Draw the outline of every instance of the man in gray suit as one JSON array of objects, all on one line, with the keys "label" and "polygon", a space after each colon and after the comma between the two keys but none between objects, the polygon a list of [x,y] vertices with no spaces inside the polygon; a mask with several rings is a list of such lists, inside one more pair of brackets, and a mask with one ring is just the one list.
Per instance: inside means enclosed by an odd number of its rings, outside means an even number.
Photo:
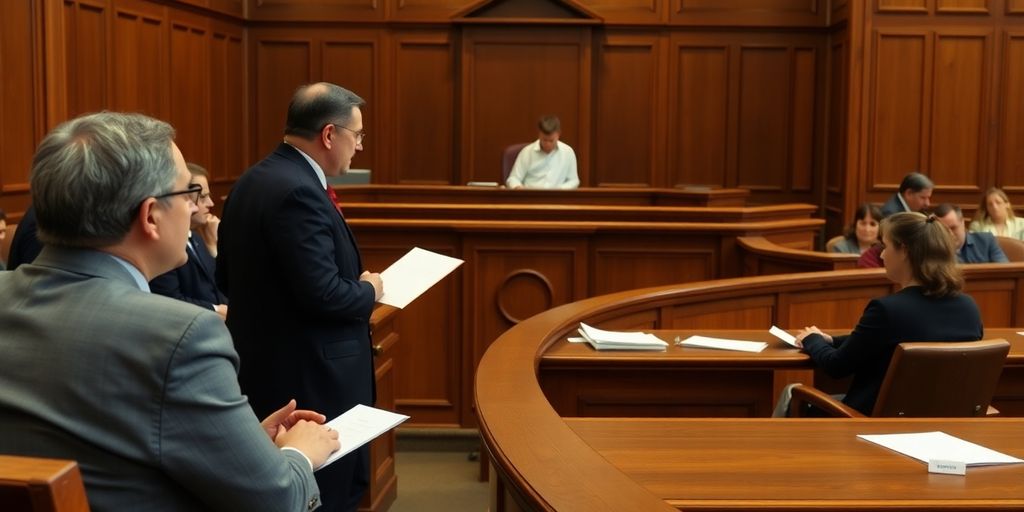
[{"label": "man in gray suit", "polygon": [[310,510],[319,506],[319,490],[312,473],[339,445],[337,434],[323,425],[322,414],[297,409],[293,400],[260,424],[237,383],[238,360],[224,322],[212,311],[148,292],[147,281],[186,262],[185,243],[200,188],[189,186],[190,175],[168,124],[137,114],[99,113],[63,123],[42,141],[32,163],[31,191],[44,250],[34,262],[0,275],[0,453],[74,459],[80,464],[93,511]]}]

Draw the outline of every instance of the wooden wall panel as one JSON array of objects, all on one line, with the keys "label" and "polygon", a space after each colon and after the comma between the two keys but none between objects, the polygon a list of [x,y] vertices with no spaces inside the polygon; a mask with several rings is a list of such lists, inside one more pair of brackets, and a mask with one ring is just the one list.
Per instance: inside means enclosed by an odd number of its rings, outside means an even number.
[{"label": "wooden wall panel", "polygon": [[167,8],[139,0],[117,0],[114,4],[113,38],[110,42],[113,52],[111,62],[111,79],[112,91],[110,108],[118,111],[139,112],[161,119],[168,119],[170,108],[170,89],[171,79],[168,63],[169,57],[167,23]]},{"label": "wooden wall panel", "polygon": [[211,137],[209,118],[211,104],[210,67],[210,33],[208,20],[195,16],[185,16],[179,13],[170,20],[170,71],[174,84],[169,88],[171,106],[167,120],[177,129],[176,142],[187,161],[200,163],[200,165],[209,166],[211,151],[210,143]]},{"label": "wooden wall panel", "polygon": [[824,97],[819,97],[818,91],[825,88],[819,86],[818,73],[823,62],[818,62],[818,50],[804,47],[792,50],[790,101],[790,109],[791,113],[789,129],[788,167],[789,189],[794,191],[811,192],[814,181],[814,173],[817,166],[816,158],[820,156],[817,140],[821,128],[817,108],[818,104],[824,104]]},{"label": "wooden wall panel", "polygon": [[779,190],[787,182],[790,110],[791,75],[779,72],[790,69],[788,54],[784,48],[753,48],[741,48],[739,85],[740,90],[738,118],[737,165],[737,185],[745,188]]},{"label": "wooden wall panel", "polygon": [[256,38],[253,58],[255,68],[254,101],[253,105],[256,135],[255,153],[250,156],[252,162],[257,161],[274,149],[282,140],[287,114],[287,106],[296,88],[313,80],[312,71],[312,41],[261,35]]},{"label": "wooden wall panel", "polygon": [[594,150],[592,184],[599,186],[666,186],[661,180],[658,171],[664,164],[659,156],[663,154],[661,137],[665,131],[658,126],[664,119],[661,106],[665,104],[661,75],[664,41],[660,37],[635,34],[608,34],[603,42],[598,55],[595,83]]},{"label": "wooden wall panel", "polygon": [[674,86],[670,101],[672,116],[669,122],[669,179],[668,186],[683,184],[722,186],[730,182],[729,163],[729,116],[730,76],[729,69],[730,51],[728,46],[700,46],[686,42],[673,44],[674,70],[672,74]]},{"label": "wooden wall panel", "polygon": [[1024,14],[1024,0],[1006,0],[1006,4],[1005,8],[1007,14],[1019,15]]},{"label": "wooden wall panel", "polygon": [[989,3],[996,0],[936,0],[936,12],[946,14],[990,14]]},{"label": "wooden wall panel", "polygon": [[1,2],[0,7],[0,72],[3,76],[0,80],[0,154],[2,158],[0,168],[0,193],[23,195],[16,210],[12,201],[7,213],[20,214],[27,202],[28,181],[36,140],[42,130],[42,119],[37,108],[43,92],[35,64],[41,60],[38,19],[32,2]]},{"label": "wooden wall panel", "polygon": [[249,20],[270,21],[315,21],[319,22],[334,21],[372,21],[384,19],[384,1],[378,0],[245,0],[246,4],[245,12]]},{"label": "wooden wall panel", "polygon": [[[378,113],[380,108],[377,78],[380,72],[377,65],[379,61],[379,44],[376,32],[367,30],[347,30],[339,33],[325,34],[321,47],[321,71],[318,79],[340,85],[359,95],[367,103],[360,109],[363,116],[364,131],[368,134],[364,141],[362,151],[357,152],[351,163],[351,168],[376,170],[376,164],[381,148],[381,142],[385,140],[380,137],[382,122]],[[377,141],[372,137],[377,134]]]},{"label": "wooden wall panel", "polygon": [[455,114],[455,79],[454,52],[449,34],[441,32],[405,32],[394,35],[395,58],[394,95],[394,118],[403,122],[388,123],[393,131],[394,178],[387,182],[403,184],[459,184],[459,177],[455,175]]},{"label": "wooden wall panel", "polygon": [[633,247],[623,248],[630,246],[620,237],[610,237],[594,241],[593,262],[590,296],[677,282],[692,282],[711,279],[718,274],[719,258],[717,248],[708,247],[713,241],[702,243],[689,240],[685,244],[667,243],[665,239],[636,236]]},{"label": "wooden wall panel", "polygon": [[462,43],[462,164],[461,181],[500,181],[501,156],[505,147],[511,144],[533,141],[537,138],[536,119],[547,114],[559,115],[562,127],[561,140],[573,147],[577,157],[581,186],[588,186],[591,71],[591,36],[589,27],[578,27],[517,29],[466,27]]},{"label": "wooden wall panel", "polygon": [[64,1],[64,13],[67,95],[67,114],[70,119],[86,113],[102,110],[109,103],[108,92],[110,88],[107,78],[110,73],[108,62],[110,8],[107,2],[98,2],[91,0]]},{"label": "wooden wall panel", "polygon": [[1024,127],[1024,87],[1024,31],[1012,31],[1004,34],[1001,56],[1002,85],[998,93],[1001,107],[998,111],[1000,127],[998,142],[997,161],[993,184],[1024,193]]},{"label": "wooden wall panel", "polygon": [[873,185],[886,184],[889,194],[907,172],[915,170],[927,170],[923,160],[924,146],[923,134],[927,125],[925,107],[928,103],[925,79],[928,66],[927,37],[921,33],[876,33],[869,96],[869,155],[868,182]]},{"label": "wooden wall panel", "polygon": [[671,21],[678,24],[723,25],[768,25],[791,26],[822,26],[827,22],[827,0],[677,0],[672,2],[673,8]]},{"label": "wooden wall panel", "polygon": [[986,164],[987,151],[981,150],[987,138],[988,126],[983,121],[987,116],[991,46],[989,35],[951,35],[937,34],[934,40],[935,45],[932,84],[930,156],[929,175],[934,181],[945,186],[964,187],[977,193],[979,177],[987,173]]},{"label": "wooden wall panel", "polygon": [[242,174],[248,165],[250,141],[246,127],[250,126],[246,103],[249,97],[248,92],[251,88],[246,78],[245,51],[242,27],[223,23],[213,23],[212,37],[209,41],[210,49],[209,71],[211,96],[210,115],[210,138],[212,151],[206,166],[211,175],[211,182],[228,184]]},{"label": "wooden wall panel", "polygon": [[619,24],[635,24],[640,23],[651,24],[662,23],[668,20],[670,2],[665,0],[583,0],[579,2],[604,18],[606,24],[612,25]]},{"label": "wooden wall panel", "polygon": [[928,13],[928,0],[875,0],[876,12],[883,13]]},{"label": "wooden wall panel", "polygon": [[464,8],[474,3],[472,0],[384,0],[388,19],[406,21],[436,21],[447,20]]}]

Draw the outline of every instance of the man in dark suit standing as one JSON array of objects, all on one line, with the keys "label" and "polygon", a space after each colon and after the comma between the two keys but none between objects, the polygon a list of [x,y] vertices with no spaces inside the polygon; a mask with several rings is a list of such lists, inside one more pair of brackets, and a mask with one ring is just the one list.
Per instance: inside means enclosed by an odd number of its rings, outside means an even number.
[{"label": "man in dark suit standing", "polygon": [[[226,201],[219,233],[217,272],[218,283],[232,302],[227,322],[241,359],[240,384],[258,415],[271,410],[295,396],[303,406],[333,417],[358,404],[373,405],[375,391],[369,325],[373,304],[384,292],[380,274],[364,272],[356,242],[338,208],[325,178],[346,172],[355,153],[363,147],[362,98],[334,84],[318,83],[298,88],[289,106],[284,140],[269,156],[246,171],[235,184]],[[369,448],[364,446],[317,473],[324,511],[355,511],[369,483]]]},{"label": "man in dark suit standing", "polygon": [[215,270],[215,251],[212,255],[208,238],[212,238],[212,248],[216,249],[216,236],[219,219],[210,212],[214,204],[210,196],[207,170],[197,164],[189,163],[187,167],[191,176],[191,183],[203,187],[196,210],[192,215],[190,223],[190,235],[186,245],[186,252],[188,259],[184,265],[157,277],[150,282],[150,288],[155,293],[195,304],[201,307],[214,310],[224,319],[227,314],[227,299],[217,287],[214,274]]}]

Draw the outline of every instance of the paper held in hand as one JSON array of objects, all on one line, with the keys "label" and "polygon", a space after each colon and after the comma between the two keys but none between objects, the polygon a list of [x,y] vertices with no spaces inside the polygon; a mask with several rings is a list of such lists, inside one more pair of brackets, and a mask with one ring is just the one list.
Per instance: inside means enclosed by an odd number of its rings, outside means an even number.
[{"label": "paper held in hand", "polygon": [[589,344],[597,350],[647,350],[662,351],[666,350],[668,344],[652,334],[640,332],[621,332],[601,330],[582,323],[581,322],[578,331]]},{"label": "paper held in hand", "polygon": [[415,247],[380,274],[383,282],[384,293],[378,302],[402,309],[464,262],[462,260],[431,252],[420,248]]},{"label": "paper held in hand", "polygon": [[400,424],[410,417],[360,404],[330,421],[325,424],[338,432],[341,446],[339,450],[331,454],[323,465],[319,466],[316,470],[326,467],[338,459]]}]

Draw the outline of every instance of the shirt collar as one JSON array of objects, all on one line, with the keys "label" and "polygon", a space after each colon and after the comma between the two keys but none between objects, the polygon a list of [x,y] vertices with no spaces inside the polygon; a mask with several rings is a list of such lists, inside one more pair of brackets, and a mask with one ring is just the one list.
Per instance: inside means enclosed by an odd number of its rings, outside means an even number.
[{"label": "shirt collar", "polygon": [[897,197],[900,203],[902,204],[904,211],[908,212],[912,211],[905,201],[900,192],[897,192]]},{"label": "shirt collar", "polygon": [[299,148],[287,142],[284,142],[295,149],[302,156],[303,156],[313,169],[324,190],[328,189],[327,188],[327,183],[325,174],[320,165],[313,159]]},{"label": "shirt collar", "polygon": [[148,293],[151,291],[148,283],[142,273],[134,265],[120,257],[113,254],[104,252],[108,256],[125,268],[132,277],[135,283],[138,287],[141,290]]}]

